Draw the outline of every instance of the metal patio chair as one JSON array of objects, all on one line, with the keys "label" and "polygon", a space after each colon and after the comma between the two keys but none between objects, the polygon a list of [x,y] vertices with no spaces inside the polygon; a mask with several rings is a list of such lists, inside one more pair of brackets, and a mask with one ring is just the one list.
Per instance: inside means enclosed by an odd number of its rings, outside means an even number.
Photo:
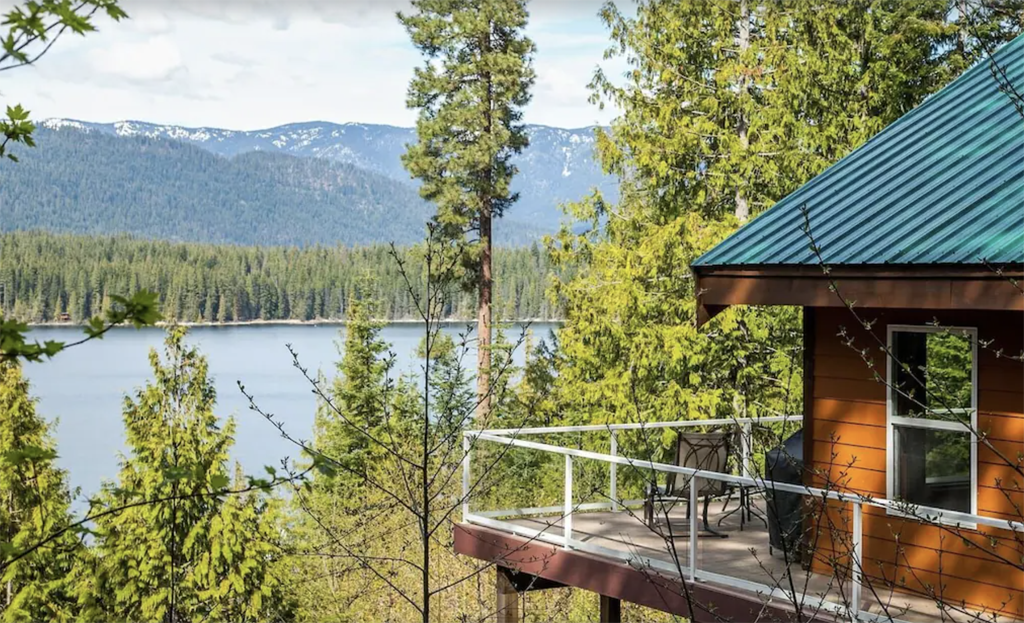
[{"label": "metal patio chair", "polygon": [[[680,432],[678,436],[675,465],[711,472],[726,472],[729,457],[735,442],[735,433],[731,430],[704,433]],[[648,485],[644,504],[645,522],[652,528],[656,528],[658,521],[656,506],[660,504],[663,509],[665,504],[689,500],[691,477],[673,473],[668,475],[666,485]],[[712,497],[720,497],[727,493],[727,482],[702,478],[698,475],[698,496],[704,496],[702,515],[704,532],[723,538],[728,536],[715,530],[710,526],[708,518],[708,508]],[[687,520],[693,511],[687,503]]]}]

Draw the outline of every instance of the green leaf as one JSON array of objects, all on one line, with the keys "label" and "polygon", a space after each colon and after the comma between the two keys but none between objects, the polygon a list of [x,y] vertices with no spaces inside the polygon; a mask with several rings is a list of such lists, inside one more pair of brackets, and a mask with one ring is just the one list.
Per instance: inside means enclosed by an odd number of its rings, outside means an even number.
[{"label": "green leaf", "polygon": [[215,474],[210,477],[210,487],[215,491],[219,491],[227,488],[229,484],[230,480],[226,475],[220,474]]}]

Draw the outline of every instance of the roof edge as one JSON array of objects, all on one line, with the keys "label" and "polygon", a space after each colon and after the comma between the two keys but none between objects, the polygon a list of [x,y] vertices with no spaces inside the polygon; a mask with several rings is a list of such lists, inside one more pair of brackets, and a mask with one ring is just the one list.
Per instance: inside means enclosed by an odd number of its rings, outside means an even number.
[{"label": "roof edge", "polygon": [[[1019,263],[983,264],[858,264],[826,265],[830,276],[925,279],[948,277],[952,278],[995,279],[1006,279],[1010,277],[1024,277],[1024,262]],[[701,265],[691,264],[691,271],[698,276],[719,275],[723,276],[766,277],[788,277],[821,278],[827,275],[822,266],[814,264],[763,264]]]},{"label": "roof edge", "polygon": [[894,308],[940,310],[997,310],[1024,311],[1024,263],[1011,266],[984,268],[973,266],[886,266],[838,267],[826,273],[818,266],[730,267],[692,267],[697,295],[697,327],[702,326],[723,310],[734,305],[825,307]]}]

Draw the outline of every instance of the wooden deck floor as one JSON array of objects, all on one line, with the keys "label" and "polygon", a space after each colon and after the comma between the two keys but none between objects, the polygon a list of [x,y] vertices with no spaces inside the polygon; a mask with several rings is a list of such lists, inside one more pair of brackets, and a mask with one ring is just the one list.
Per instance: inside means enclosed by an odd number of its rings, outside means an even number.
[{"label": "wooden deck floor", "polygon": [[[718,525],[721,515],[721,502],[715,502],[709,515],[710,525],[729,537],[721,539],[701,532],[697,542],[698,569],[787,590],[792,588],[808,596],[823,597],[834,603],[844,603],[852,591],[849,581],[840,587],[839,579],[805,570],[798,564],[787,565],[781,551],[769,552],[769,534],[764,524],[755,518],[740,529],[739,513],[733,514]],[[684,503],[671,511],[674,552],[665,539],[643,524],[641,510],[622,510],[615,512],[580,512],[573,515],[573,538],[592,545],[615,550],[635,559],[640,556],[672,563],[676,560],[685,569],[689,559],[688,525]],[[933,601],[923,596],[893,591],[889,587],[875,585],[871,591],[866,585],[862,592],[861,609],[881,616],[884,621],[892,618],[914,622],[946,621],[952,623],[994,620],[991,613],[972,616],[961,613],[941,613]],[[553,535],[562,536],[562,523],[559,517],[520,517],[506,521]],[[753,504],[763,512],[763,503],[759,500]],[[1006,622],[1012,620],[1000,615],[997,621]],[[734,500],[729,509],[736,508]]]}]

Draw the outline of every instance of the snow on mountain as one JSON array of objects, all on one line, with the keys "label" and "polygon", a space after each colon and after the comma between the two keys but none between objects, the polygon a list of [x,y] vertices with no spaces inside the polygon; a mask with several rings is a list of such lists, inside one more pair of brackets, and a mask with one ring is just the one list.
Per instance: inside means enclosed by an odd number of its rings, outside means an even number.
[{"label": "snow on mountain", "polygon": [[[403,182],[413,183],[399,160],[407,144],[416,140],[413,128],[357,123],[301,122],[255,131],[239,131],[208,127],[192,128],[130,120],[107,123],[97,123],[66,119],[46,119],[41,125],[52,130],[73,130],[123,136],[142,136],[188,142],[225,157],[256,151],[279,152],[302,157],[324,158],[360,167]],[[505,217],[554,231],[563,215],[557,206],[563,202],[580,199],[597,186],[614,200],[616,188],[615,179],[603,174],[594,156],[594,128],[565,129],[534,125],[528,127],[530,147],[514,161],[519,170],[512,189],[520,192],[520,201]]]},{"label": "snow on mountain", "polygon": [[91,131],[88,125],[78,121],[54,118],[42,121],[41,125],[49,129],[57,130],[69,128],[87,132]]}]

